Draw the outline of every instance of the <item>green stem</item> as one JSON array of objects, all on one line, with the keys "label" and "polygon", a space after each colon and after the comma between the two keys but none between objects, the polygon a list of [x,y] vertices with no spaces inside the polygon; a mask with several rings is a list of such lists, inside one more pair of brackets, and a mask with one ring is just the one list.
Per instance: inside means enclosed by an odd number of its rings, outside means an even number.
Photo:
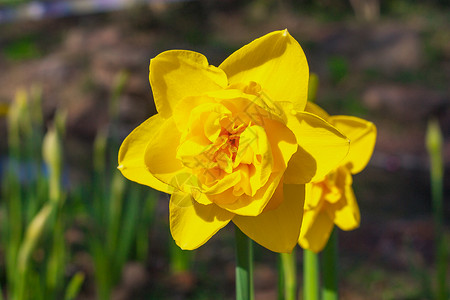
[{"label": "green stem", "polygon": [[169,247],[170,259],[170,269],[173,274],[181,273],[189,271],[191,266],[192,257],[193,251],[183,250],[178,246],[176,244],[171,238],[169,242],[170,243]]},{"label": "green stem", "polygon": [[254,300],[253,277],[253,249],[252,240],[247,237],[238,227],[235,227],[236,251],[236,300]]},{"label": "green stem", "polygon": [[284,286],[284,274],[282,262],[281,255],[278,256],[277,264],[278,276],[278,280],[277,285],[278,283],[277,295],[277,299],[280,300],[284,300],[284,293],[285,295]]},{"label": "green stem", "polygon": [[329,239],[327,244],[322,253],[322,267],[323,281],[322,294],[323,300],[338,300],[338,243],[338,238],[336,229],[334,229]]},{"label": "green stem", "polygon": [[303,269],[304,275],[304,300],[319,300],[319,263],[318,254],[306,249],[304,251],[304,271]]},{"label": "green stem", "polygon": [[436,266],[437,291],[435,299],[442,300],[447,299],[446,282],[447,253],[443,225],[444,212],[443,207],[443,159],[442,150],[443,138],[437,120],[430,120],[427,131],[426,138],[427,147],[430,157],[430,164],[431,186],[433,213],[434,217],[436,254]]},{"label": "green stem", "polygon": [[[280,253],[279,258],[280,256],[280,269],[279,271],[282,279],[279,287],[280,291],[279,295],[283,294],[285,300],[295,300],[297,292],[297,285],[296,278],[297,280],[296,263],[296,258],[295,247],[291,253]],[[283,291],[280,290],[283,289]]]}]

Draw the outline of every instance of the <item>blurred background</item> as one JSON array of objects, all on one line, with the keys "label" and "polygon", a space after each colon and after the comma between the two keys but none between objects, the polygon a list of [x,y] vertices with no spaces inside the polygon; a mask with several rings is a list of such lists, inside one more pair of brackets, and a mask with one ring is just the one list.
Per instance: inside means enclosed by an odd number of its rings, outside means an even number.
[{"label": "blurred background", "polygon": [[[168,196],[124,180],[116,169],[117,153],[120,143],[132,129],[156,112],[148,80],[148,61],[160,52],[171,49],[190,49],[206,55],[210,63],[217,66],[231,53],[252,40],[272,31],[286,28],[303,47],[312,71],[319,77],[317,103],[330,113],[354,115],[374,122],[379,130],[375,152],[367,168],[354,177],[354,187],[361,211],[361,227],[353,232],[339,232],[340,258],[340,293],[342,299],[432,299],[436,285],[434,275],[439,266],[435,239],[437,230],[449,240],[450,214],[448,168],[450,163],[450,3],[445,0],[320,0],[194,1],[56,0],[40,1],[0,0],[0,179],[2,183],[0,203],[0,298],[11,299],[234,299],[234,259],[233,226],[229,225],[198,250],[186,253],[174,246],[168,227]],[[425,134],[429,119],[437,120],[443,135],[443,165],[447,170],[443,182],[444,194],[440,228],[433,219],[429,163]],[[277,256],[262,247],[255,246],[255,286],[257,299],[277,299]],[[445,263],[441,267],[450,279],[450,267]],[[303,261],[298,254],[299,267]]]}]

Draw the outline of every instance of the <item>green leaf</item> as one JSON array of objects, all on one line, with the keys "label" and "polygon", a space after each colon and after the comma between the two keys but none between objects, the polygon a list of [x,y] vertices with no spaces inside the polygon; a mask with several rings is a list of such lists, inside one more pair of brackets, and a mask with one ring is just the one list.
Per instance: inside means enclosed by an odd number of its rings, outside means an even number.
[{"label": "green leaf", "polygon": [[79,292],[84,281],[85,277],[84,273],[80,272],[77,272],[71,279],[66,289],[64,300],[72,300],[76,298]]}]

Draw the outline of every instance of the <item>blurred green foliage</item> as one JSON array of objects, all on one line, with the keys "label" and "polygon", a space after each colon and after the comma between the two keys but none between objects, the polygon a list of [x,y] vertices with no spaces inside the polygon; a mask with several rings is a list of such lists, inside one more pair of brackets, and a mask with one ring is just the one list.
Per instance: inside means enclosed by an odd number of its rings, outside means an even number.
[{"label": "blurred green foliage", "polygon": [[346,59],[342,57],[336,57],[338,56],[334,57],[331,57],[328,61],[328,67],[331,79],[332,80],[334,84],[340,83],[342,81],[348,76],[349,70],[349,65]]},{"label": "blurred green foliage", "polygon": [[[41,107],[41,90],[35,86],[30,94],[23,90],[19,90],[8,114],[8,136],[9,156],[7,172],[3,175],[0,209],[1,215],[1,232],[0,249],[4,251],[5,269],[5,280],[4,291],[8,299],[15,300],[38,299],[58,299],[62,297],[66,284],[70,285],[74,294],[80,288],[82,281],[78,280],[78,284],[66,277],[67,252],[64,237],[65,232],[64,205],[65,197],[61,185],[61,172],[62,164],[61,141],[64,131],[64,119],[58,112],[56,118],[55,125],[49,129],[44,138],[43,121]],[[42,168],[42,164],[46,167],[46,171]]]},{"label": "blurred green foliage", "polygon": [[34,38],[30,36],[26,36],[20,39],[15,40],[5,46],[2,51],[7,60],[16,61],[31,59],[40,57],[41,53],[38,47]]},{"label": "blurred green foliage", "polygon": [[[3,176],[0,206],[0,225],[1,230],[0,251],[4,252],[5,273],[0,269],[0,283],[7,298],[12,300],[59,299],[75,299],[83,284],[85,276],[80,270],[68,276],[67,270],[76,253],[67,243],[65,236],[67,231],[80,216],[88,216],[86,225],[87,239],[84,248],[92,257],[98,299],[110,299],[112,290],[120,282],[123,266],[130,260],[145,262],[148,256],[149,241],[148,232],[152,224],[157,195],[155,191],[127,181],[116,168],[116,160],[119,143],[117,128],[119,100],[128,79],[127,73],[121,72],[117,77],[108,107],[110,122],[98,132],[94,147],[94,162],[92,179],[87,186],[74,186],[66,187],[62,185],[64,158],[62,143],[65,131],[65,113],[60,109],[56,114],[53,123],[44,135],[44,129],[40,89],[35,87],[31,93],[19,89],[15,100],[8,110],[8,167]],[[178,268],[186,269],[181,258],[177,263]]]}]

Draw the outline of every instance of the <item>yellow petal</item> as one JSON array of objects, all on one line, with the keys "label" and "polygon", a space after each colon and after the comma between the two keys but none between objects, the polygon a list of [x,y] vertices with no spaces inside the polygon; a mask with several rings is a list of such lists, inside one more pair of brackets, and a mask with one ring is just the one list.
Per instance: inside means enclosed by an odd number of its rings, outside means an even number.
[{"label": "yellow petal", "polygon": [[[273,163],[273,158],[271,149],[266,132],[262,127],[256,125],[254,126],[250,126],[245,129],[240,136],[239,147],[236,157],[235,163],[252,164],[250,166],[252,171],[249,179],[250,181],[251,193],[252,197],[268,180],[272,171]],[[250,162],[243,161],[244,153],[249,153],[249,152],[253,154]]]},{"label": "yellow petal", "polygon": [[144,122],[132,131],[123,142],[119,150],[118,163],[119,164],[118,168],[126,178],[141,184],[147,185],[155,189],[168,193],[171,192],[169,186],[156,178],[148,171],[144,158],[147,145],[156,135],[164,122],[164,119],[158,114],[151,117]]},{"label": "yellow petal", "polygon": [[288,117],[288,126],[296,136],[298,143],[300,147],[290,160],[284,176],[284,182],[292,184],[301,184],[320,179],[339,165],[348,153],[349,145],[349,140],[339,131],[334,127],[316,115],[304,112],[297,112],[296,117]]},{"label": "yellow petal", "polygon": [[[230,174],[225,174],[227,175],[221,178],[216,177],[214,173],[209,176],[214,177],[218,178],[217,179],[216,183],[210,186],[203,186],[203,190],[205,194],[217,194],[225,192],[228,189],[238,184],[242,179],[239,170],[237,170]],[[226,197],[225,202],[232,200],[234,199],[232,198]],[[211,172],[213,171],[208,170],[207,169],[206,173]]]},{"label": "yellow petal", "polygon": [[189,119],[192,118],[191,113],[193,110],[197,108],[197,116],[199,112],[198,107],[202,105],[210,103],[214,103],[214,99],[205,95],[200,96],[189,96],[179,100],[177,104],[173,107],[173,114],[174,120],[177,126],[180,131],[185,131],[188,127],[189,123]]},{"label": "yellow petal", "polygon": [[189,186],[198,186],[196,177],[192,175],[190,171],[184,167],[180,160],[176,158],[177,150],[180,140],[181,135],[174,123],[173,118],[169,118],[160,126],[157,132],[148,143],[145,152],[144,160],[146,166],[153,176],[173,187],[186,191],[190,191]]},{"label": "yellow petal", "polygon": [[274,192],[274,193],[271,198],[267,204],[264,208],[263,213],[270,210],[274,210],[280,206],[283,202],[284,198],[283,189],[284,184],[283,184],[282,180],[281,180]]},{"label": "yellow petal", "polygon": [[350,173],[348,169],[342,166],[341,166],[336,169],[327,174],[327,175],[323,181],[315,182],[312,185],[317,186],[324,191],[323,199],[330,204],[339,202],[344,195],[345,187],[352,184],[352,178]]},{"label": "yellow petal", "polygon": [[177,158],[181,160],[184,164],[190,168],[195,168],[202,167],[206,168],[207,163],[211,163],[210,158],[210,154],[207,154],[211,151],[213,151],[212,146],[205,143],[203,137],[193,137],[185,141],[179,145],[177,153]]},{"label": "yellow petal", "polygon": [[192,196],[188,194],[180,192],[174,192],[171,197],[169,206],[170,214],[170,229],[172,236],[179,247],[185,250],[190,250],[198,248],[211,238],[215,233],[226,225],[232,219],[233,214],[220,208],[216,204],[204,205],[200,204],[193,200]]},{"label": "yellow petal", "polygon": [[329,206],[329,211],[332,211],[329,214],[331,218],[334,218],[334,223],[341,229],[346,231],[355,229],[359,227],[360,223],[360,213],[358,205],[351,185],[347,185],[345,188],[345,193],[341,200],[337,203]]},{"label": "yellow petal", "polygon": [[241,216],[237,215],[233,218],[233,222],[248,236],[256,242],[268,249],[275,252],[291,252],[298,240],[302,220],[303,210],[303,205],[305,192],[304,185],[284,185],[283,189],[279,188],[273,197],[284,197],[280,205],[275,209],[266,211],[255,217]]},{"label": "yellow petal", "polygon": [[320,117],[325,120],[328,120],[329,116],[330,117],[328,113],[320,107],[314,103],[308,101],[304,111],[307,112],[314,114]]},{"label": "yellow petal", "polygon": [[319,209],[304,211],[303,221],[300,234],[299,243],[302,248],[310,250],[316,253],[320,252],[325,246],[329,238],[334,225],[332,220],[331,220],[326,212]]},{"label": "yellow petal", "polygon": [[324,200],[325,192],[323,187],[321,184],[313,183],[310,183],[306,184],[306,194],[305,205],[305,209],[309,210],[317,208]]},{"label": "yellow petal", "polygon": [[230,84],[241,83],[246,83],[253,81],[261,85],[263,91],[267,91],[269,96],[273,102],[282,101],[288,101],[294,104],[294,108],[302,112],[306,104],[309,73],[308,65],[303,51],[298,42],[285,30],[273,32],[255,40],[235,52],[224,61],[219,67],[224,70],[227,75]]},{"label": "yellow petal", "polygon": [[343,160],[342,164],[347,165],[353,174],[355,174],[363,170],[369,161],[375,145],[376,137],[376,128],[374,124],[365,120],[356,117],[348,116],[331,116],[328,121],[347,136],[350,140],[350,148],[347,157]]},{"label": "yellow petal", "polygon": [[[206,137],[210,142],[214,142],[215,138],[214,138],[208,134],[209,130],[215,131],[213,128],[207,128],[211,126],[218,130],[216,139],[220,132],[220,119],[227,115],[231,115],[231,112],[222,105],[218,103],[203,103],[192,109],[185,112],[185,113],[189,114],[189,118],[188,127],[184,128],[189,131],[189,134],[196,135],[202,135]],[[189,100],[194,97],[188,97]],[[213,124],[215,120],[217,123]]]},{"label": "yellow petal", "polygon": [[216,112],[215,113],[211,112],[207,118],[204,124],[204,133],[210,142],[214,143],[219,136],[221,131],[221,127],[219,122],[221,117],[224,115]]},{"label": "yellow petal", "polygon": [[284,124],[280,122],[274,120],[268,119],[264,119],[264,125],[266,132],[270,144],[274,162],[273,171],[284,171],[287,167],[288,163],[298,148],[295,134]]},{"label": "yellow petal", "polygon": [[[218,203],[219,206],[229,211],[239,215],[246,216],[256,216],[260,214],[263,210],[271,198],[280,181],[282,177],[282,172],[272,173],[269,178],[265,186],[259,189],[256,194],[252,197],[245,194],[240,196],[232,203],[221,203],[221,198],[231,197],[232,193],[232,188],[228,191],[230,195],[225,194],[221,195],[212,195],[208,196],[213,202]],[[213,197],[217,197],[220,199],[215,201]]]},{"label": "yellow petal", "polygon": [[177,102],[188,96],[195,96],[206,92],[224,88],[228,85],[227,77],[224,72],[220,69],[210,65],[207,60],[202,54],[190,51],[180,50],[171,50],[160,54],[150,61],[150,68],[149,78],[153,93],[155,104],[158,111],[162,117],[166,118],[170,117]]}]

